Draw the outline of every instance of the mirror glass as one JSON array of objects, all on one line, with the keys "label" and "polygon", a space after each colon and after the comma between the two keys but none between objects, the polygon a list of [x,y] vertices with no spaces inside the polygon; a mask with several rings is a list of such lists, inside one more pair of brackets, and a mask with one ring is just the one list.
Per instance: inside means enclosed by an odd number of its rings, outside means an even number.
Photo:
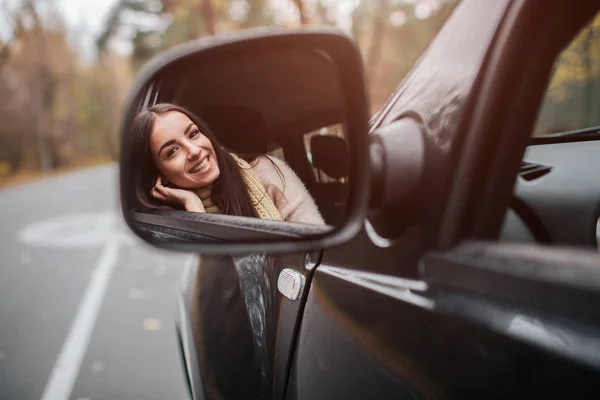
[{"label": "mirror glass", "polygon": [[[323,233],[343,224],[347,217],[347,202],[349,182],[349,139],[346,133],[344,101],[337,67],[325,51],[318,48],[262,48],[254,46],[250,52],[239,46],[236,51],[192,54],[165,67],[145,85],[139,96],[137,109],[126,126],[122,167],[126,169],[127,184],[122,195],[124,206],[138,228],[150,232],[154,237],[183,239],[188,241],[209,240],[236,240],[241,231],[230,228],[244,227],[251,239],[251,231],[274,232],[290,236],[309,236]],[[297,224],[283,226],[281,222]]]}]

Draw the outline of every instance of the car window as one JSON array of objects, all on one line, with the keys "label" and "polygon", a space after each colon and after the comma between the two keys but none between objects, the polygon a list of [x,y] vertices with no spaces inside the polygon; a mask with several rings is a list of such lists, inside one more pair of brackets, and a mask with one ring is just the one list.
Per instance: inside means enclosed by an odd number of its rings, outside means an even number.
[{"label": "car window", "polygon": [[269,156],[275,157],[283,161],[286,161],[285,156],[285,154],[283,148],[277,143],[272,142],[268,144],[268,150],[266,154]]},{"label": "car window", "polygon": [[563,51],[555,63],[550,83],[547,90],[533,135],[542,136],[550,134],[577,133],[582,130],[587,132],[591,127],[594,132],[600,129],[600,69],[600,12],[574,39]]},{"label": "car window", "polygon": [[[313,164],[313,160],[311,148],[311,139],[315,136],[337,136],[345,139],[343,126],[340,124],[334,124],[336,125],[327,126],[311,132],[305,134],[303,139],[307,157],[312,166]],[[312,167],[313,171],[316,181],[323,183],[338,182],[338,179],[333,178],[329,176],[323,171],[313,166]],[[340,178],[341,183],[345,182],[345,178]]]},{"label": "car window", "polygon": [[600,12],[578,33],[556,58],[550,80],[539,113],[533,136],[539,139],[560,136],[569,136],[559,140],[536,140],[527,148],[518,173],[511,208],[507,211],[501,236],[502,240],[522,242],[536,241],[558,245],[572,245],[598,248],[600,227],[597,203],[600,187],[597,177],[600,173],[597,162],[600,151],[600,140],[577,140],[581,138],[595,139],[600,129],[600,22]]}]

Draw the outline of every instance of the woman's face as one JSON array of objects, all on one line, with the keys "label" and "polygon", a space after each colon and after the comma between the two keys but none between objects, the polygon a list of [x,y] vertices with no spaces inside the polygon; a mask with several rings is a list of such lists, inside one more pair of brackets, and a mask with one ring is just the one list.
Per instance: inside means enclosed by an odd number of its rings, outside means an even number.
[{"label": "woman's face", "polygon": [[163,178],[178,187],[186,189],[199,189],[211,184],[219,177],[220,172],[215,153],[212,143],[186,115],[177,111],[172,111],[158,116],[157,115],[150,138],[150,149],[155,163]]}]

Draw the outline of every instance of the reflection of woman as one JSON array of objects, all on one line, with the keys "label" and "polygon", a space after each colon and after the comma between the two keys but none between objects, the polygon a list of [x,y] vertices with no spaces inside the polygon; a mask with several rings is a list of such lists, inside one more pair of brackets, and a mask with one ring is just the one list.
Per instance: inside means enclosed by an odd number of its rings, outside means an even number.
[{"label": "reflection of woman", "polygon": [[218,213],[267,219],[318,224],[325,224],[314,201],[299,178],[287,164],[280,160],[266,156],[260,156],[250,164],[221,147],[210,129],[197,117],[185,109],[175,105],[165,103],[156,105],[138,114],[133,120],[132,129],[133,134],[131,168],[135,169],[133,176],[135,188],[135,197],[140,206],[147,209],[168,208],[199,212]]}]

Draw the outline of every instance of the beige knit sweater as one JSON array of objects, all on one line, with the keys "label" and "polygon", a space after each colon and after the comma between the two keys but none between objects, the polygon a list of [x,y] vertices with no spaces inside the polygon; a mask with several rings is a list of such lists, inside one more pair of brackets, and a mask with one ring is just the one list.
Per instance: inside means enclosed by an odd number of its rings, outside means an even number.
[{"label": "beige knit sweater", "polygon": [[258,158],[258,160],[251,163],[271,199],[279,211],[284,221],[324,225],[325,223],[314,200],[306,188],[304,184],[291,168],[283,161],[274,157],[269,157],[277,166],[283,176],[283,180],[275,167],[271,161],[264,156]]},{"label": "beige knit sweater", "polygon": [[[291,168],[284,162],[274,157],[267,158],[262,156],[249,164],[233,155],[240,166],[245,182],[248,187],[251,200],[258,214],[262,219],[281,220],[285,221],[324,225],[325,223],[313,199],[303,183]],[[219,209],[210,198],[211,188],[206,188],[196,191],[203,203],[206,213],[220,213]]]}]

